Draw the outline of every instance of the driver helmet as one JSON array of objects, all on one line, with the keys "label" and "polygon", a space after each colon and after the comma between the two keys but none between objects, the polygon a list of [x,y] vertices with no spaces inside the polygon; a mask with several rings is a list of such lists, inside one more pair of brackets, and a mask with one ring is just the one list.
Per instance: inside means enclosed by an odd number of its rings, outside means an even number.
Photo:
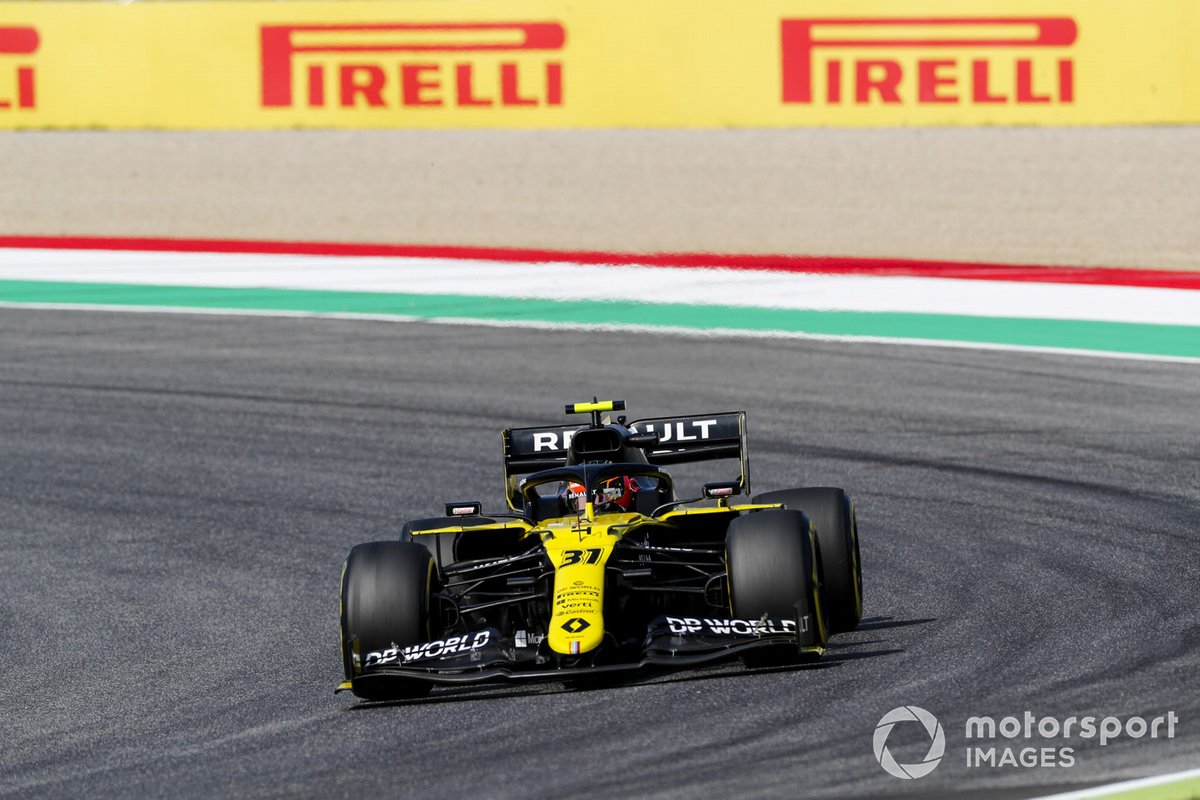
[{"label": "driver helmet", "polygon": [[581,484],[569,481],[563,490],[563,499],[566,509],[572,513],[580,513],[584,511],[586,502],[586,492],[585,487]]},{"label": "driver helmet", "polygon": [[596,497],[594,501],[597,509],[612,512],[627,512],[633,508],[637,492],[641,489],[636,479],[626,476],[617,476],[603,481],[597,486]]},{"label": "driver helmet", "polygon": [[[641,488],[637,480],[628,476],[617,476],[601,481],[592,493],[591,499],[597,511],[610,513],[630,511],[633,507],[636,494]],[[584,485],[569,481],[563,490],[563,498],[568,511],[576,513],[584,511],[587,500],[587,493]]]}]

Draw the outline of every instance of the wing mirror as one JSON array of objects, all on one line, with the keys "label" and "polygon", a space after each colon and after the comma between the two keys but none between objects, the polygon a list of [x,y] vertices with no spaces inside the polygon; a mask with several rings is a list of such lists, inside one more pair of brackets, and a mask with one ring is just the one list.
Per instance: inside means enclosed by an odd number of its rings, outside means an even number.
[{"label": "wing mirror", "polygon": [[454,517],[477,516],[481,515],[482,505],[480,501],[445,503],[445,516],[450,517]]},{"label": "wing mirror", "polygon": [[731,497],[741,491],[741,485],[740,481],[733,481],[729,482],[719,482],[704,484],[702,488],[702,493],[705,498],[712,499],[719,499]]}]

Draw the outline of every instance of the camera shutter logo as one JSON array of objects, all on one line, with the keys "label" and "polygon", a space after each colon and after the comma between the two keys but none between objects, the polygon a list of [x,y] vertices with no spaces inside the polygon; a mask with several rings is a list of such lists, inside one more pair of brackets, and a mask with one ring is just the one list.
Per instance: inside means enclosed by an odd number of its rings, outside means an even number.
[{"label": "camera shutter logo", "polygon": [[[880,720],[874,732],[873,745],[875,757],[884,770],[895,777],[903,779],[913,779],[922,777],[933,771],[940,762],[945,752],[945,737],[943,729],[936,717],[925,709],[915,706],[896,707],[885,714]],[[887,747],[887,740],[894,726],[900,722],[918,722],[924,727],[931,740],[930,748],[922,761],[914,764],[899,764]]]}]

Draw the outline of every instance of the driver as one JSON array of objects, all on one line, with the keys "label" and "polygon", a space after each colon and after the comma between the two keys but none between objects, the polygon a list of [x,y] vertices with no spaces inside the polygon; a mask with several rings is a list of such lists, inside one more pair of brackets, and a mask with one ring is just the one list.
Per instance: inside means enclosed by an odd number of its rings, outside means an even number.
[{"label": "driver", "polygon": [[[617,476],[601,481],[596,487],[591,497],[596,513],[617,513],[628,512],[633,508],[637,493],[641,488],[637,480],[628,476]],[[570,481],[564,489],[564,501],[568,511],[577,513],[584,510],[586,501],[586,492],[584,486]]]},{"label": "driver", "polygon": [[617,476],[603,481],[598,485],[594,502],[598,512],[611,513],[617,513],[628,512],[633,508],[637,493],[641,488],[636,479],[626,476]]},{"label": "driver", "polygon": [[586,496],[585,487],[581,484],[572,482],[568,482],[564,488],[562,498],[566,509],[568,513],[581,513],[585,510]]}]

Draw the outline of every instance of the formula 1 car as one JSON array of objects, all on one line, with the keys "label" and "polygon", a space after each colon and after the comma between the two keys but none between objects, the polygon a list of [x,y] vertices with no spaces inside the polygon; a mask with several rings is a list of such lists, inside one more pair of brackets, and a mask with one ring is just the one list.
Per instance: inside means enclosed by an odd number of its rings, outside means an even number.
[{"label": "formula 1 car", "polygon": [[[507,512],[483,515],[480,502],[447,502],[444,516],[405,523],[398,539],[354,546],[342,566],[340,634],[345,681],[338,687],[368,701],[424,696],[434,685],[522,679],[571,679],[657,667],[683,667],[740,656],[749,665],[797,663],[822,656],[830,634],[853,629],[862,617],[862,585],[855,509],[841,488],[806,488],[769,492],[739,503],[735,497],[749,494],[745,412],[610,422],[608,412],[625,410],[623,400],[568,404],[567,414],[591,414],[590,424],[508,429],[502,431]],[[741,473],[736,479],[704,484],[701,497],[678,499],[666,465],[714,459],[738,459]]]}]

